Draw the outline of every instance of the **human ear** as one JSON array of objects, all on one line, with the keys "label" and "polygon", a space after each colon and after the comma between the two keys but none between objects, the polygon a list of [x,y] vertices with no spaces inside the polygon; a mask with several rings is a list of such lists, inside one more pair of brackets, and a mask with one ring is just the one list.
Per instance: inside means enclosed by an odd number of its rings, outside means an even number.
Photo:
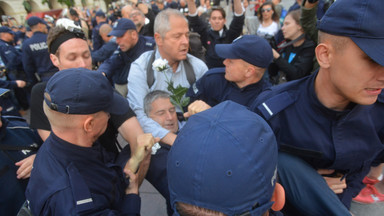
[{"label": "human ear", "polygon": [[86,133],[88,133],[92,131],[94,126],[94,117],[90,115],[85,119],[85,120],[83,124],[83,128]]},{"label": "human ear", "polygon": [[50,54],[50,58],[53,64],[54,65],[59,68],[60,64],[59,58],[55,55],[54,54]]},{"label": "human ear", "polygon": [[162,44],[162,37],[159,33],[155,32],[157,33],[154,33],[154,37],[155,41],[158,46],[162,46],[163,42]]},{"label": "human ear", "polygon": [[322,43],[321,43],[316,47],[315,51],[316,57],[318,62],[320,66],[320,67],[325,68],[329,68],[330,64],[331,56],[331,49],[330,44]]},{"label": "human ear", "polygon": [[283,186],[278,183],[276,183],[275,188],[271,201],[273,201],[274,202],[271,208],[274,211],[279,211],[284,207],[285,201],[285,192]]}]

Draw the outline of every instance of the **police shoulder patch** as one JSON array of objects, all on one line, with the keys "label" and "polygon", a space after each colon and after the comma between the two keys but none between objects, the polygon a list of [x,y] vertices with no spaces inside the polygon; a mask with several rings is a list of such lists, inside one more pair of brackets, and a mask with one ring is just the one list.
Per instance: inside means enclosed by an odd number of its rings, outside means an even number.
[{"label": "police shoulder patch", "polygon": [[268,120],[295,102],[296,99],[292,96],[289,92],[285,91],[265,100],[264,102],[260,103],[257,108],[264,117],[267,121]]}]

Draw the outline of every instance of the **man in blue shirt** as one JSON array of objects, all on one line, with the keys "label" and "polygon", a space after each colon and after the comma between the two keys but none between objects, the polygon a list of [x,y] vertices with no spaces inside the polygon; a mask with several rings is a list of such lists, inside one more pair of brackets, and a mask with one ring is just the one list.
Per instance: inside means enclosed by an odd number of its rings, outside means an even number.
[{"label": "man in blue shirt", "polygon": [[188,113],[184,114],[187,117],[217,104],[226,100],[230,100],[246,106],[250,106],[257,96],[265,89],[271,85],[263,79],[264,72],[273,59],[272,51],[268,51],[271,47],[265,39],[254,35],[246,35],[238,38],[231,44],[217,44],[215,48],[219,56],[224,59],[225,68],[215,68],[210,70],[189,89],[186,96],[190,97],[192,103],[188,107]]},{"label": "man in blue shirt", "polygon": [[108,59],[104,63],[100,65],[98,71],[105,73],[107,77],[113,81],[118,92],[125,97],[128,92],[127,83],[128,75],[132,62],[136,60],[141,54],[147,51],[152,50],[155,46],[155,42],[152,37],[142,36],[137,32],[135,24],[130,19],[122,18],[115,22],[113,29],[109,34],[109,36],[116,36],[116,42],[119,46],[119,49]]},{"label": "man in blue shirt", "polygon": [[34,215],[46,215],[50,214],[61,215],[118,215],[122,214],[129,215],[140,215],[140,199],[138,195],[138,183],[136,173],[140,163],[150,152],[151,148],[155,141],[151,134],[142,134],[137,138],[138,145],[123,168],[114,163],[114,153],[109,153],[96,141],[99,136],[105,132],[110,113],[121,115],[129,108],[128,102],[114,91],[106,77],[99,73],[83,68],[61,70],[48,81],[44,96],[44,111],[50,121],[52,132],[40,149],[36,157],[27,189],[26,195],[30,209]]},{"label": "man in blue shirt", "polygon": [[48,50],[47,41],[47,27],[45,21],[38,17],[33,16],[26,20],[33,33],[32,37],[23,42],[22,49],[22,59],[24,70],[27,76],[27,81],[33,86],[36,82],[47,81],[55,73],[58,71],[58,68],[53,65],[50,59]]},{"label": "man in blue shirt", "polygon": [[379,0],[342,0],[334,2],[317,26],[319,30],[319,44],[316,49],[316,56],[320,66],[319,71],[308,77],[275,87],[261,94],[251,108],[267,120],[274,131],[279,145],[279,178],[285,189],[289,206],[288,212],[293,215],[350,215],[349,209],[352,197],[356,196],[363,187],[362,180],[367,173],[373,163],[383,162],[384,121],[382,121],[384,112],[383,95],[382,90],[384,86],[384,52],[379,48],[384,42],[384,30],[379,23],[371,21],[375,19],[383,19],[384,2]]}]

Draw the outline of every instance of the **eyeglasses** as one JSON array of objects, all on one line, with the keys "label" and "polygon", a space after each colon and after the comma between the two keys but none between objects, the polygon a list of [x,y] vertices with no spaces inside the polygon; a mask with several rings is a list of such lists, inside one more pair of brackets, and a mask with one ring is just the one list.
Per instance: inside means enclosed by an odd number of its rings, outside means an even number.
[{"label": "eyeglasses", "polygon": [[263,13],[266,12],[270,12],[272,9],[273,8],[269,8],[265,9],[261,9],[262,14]]}]

